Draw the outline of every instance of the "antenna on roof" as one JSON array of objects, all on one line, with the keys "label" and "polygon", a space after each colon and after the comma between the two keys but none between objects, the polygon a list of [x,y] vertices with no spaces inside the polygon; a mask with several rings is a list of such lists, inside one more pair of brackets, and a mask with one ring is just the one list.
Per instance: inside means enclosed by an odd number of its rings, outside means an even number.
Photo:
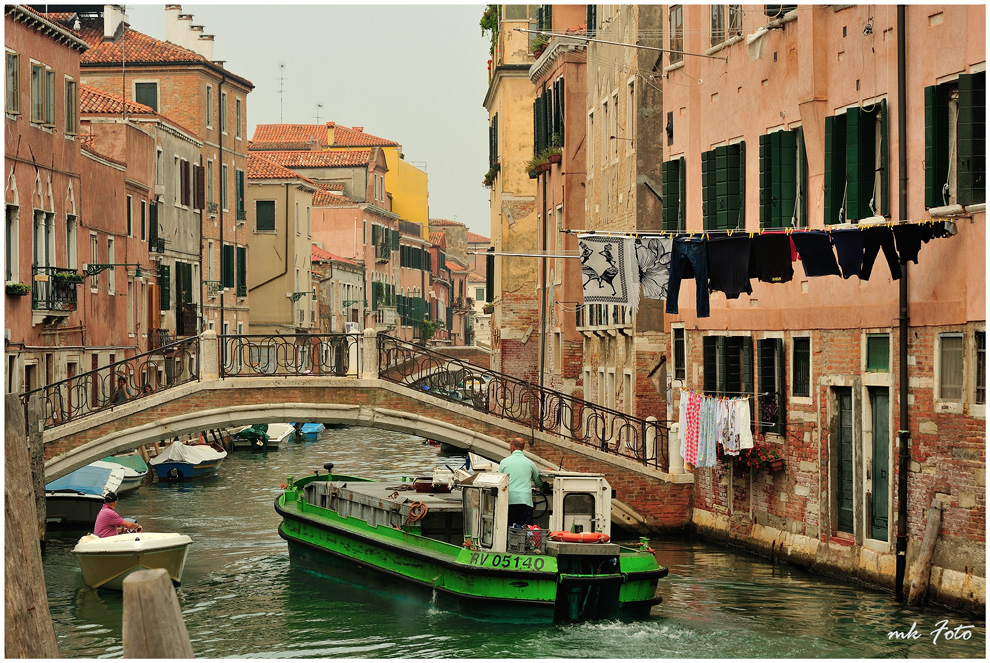
[{"label": "antenna on roof", "polygon": [[285,81],[284,72],[285,63],[280,61],[279,66],[279,88],[278,90],[280,98],[280,123],[284,122],[283,121],[283,103],[284,81]]},{"label": "antenna on roof", "polygon": [[319,112],[322,107],[322,103],[317,103],[316,106],[316,123],[319,124],[320,122],[320,112]]}]

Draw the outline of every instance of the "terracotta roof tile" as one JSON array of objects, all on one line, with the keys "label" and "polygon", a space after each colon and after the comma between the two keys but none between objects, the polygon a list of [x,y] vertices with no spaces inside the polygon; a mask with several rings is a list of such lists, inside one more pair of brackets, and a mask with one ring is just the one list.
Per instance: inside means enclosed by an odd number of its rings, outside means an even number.
[{"label": "terracotta roof tile", "polygon": [[[397,142],[364,133],[363,128],[350,128],[330,122],[323,124],[263,124],[256,127],[250,150],[318,150],[336,147],[353,147],[398,146]],[[332,126],[334,130],[334,145],[329,144],[328,128]]]},{"label": "terracotta roof tile", "polygon": [[468,277],[468,282],[486,282],[486,277],[476,272],[471,272]]},{"label": "terracotta roof tile", "polygon": [[314,193],[312,203],[314,207],[326,207],[347,206],[356,204],[347,197],[335,194],[321,189]]},{"label": "terracotta roof tile", "polygon": [[312,260],[331,260],[353,265],[357,265],[358,263],[352,260],[338,256],[330,252],[315,245],[312,245]]},{"label": "terracotta roof tile", "polygon": [[354,151],[333,151],[321,152],[299,151],[267,151],[261,152],[265,158],[289,168],[345,167],[366,165],[370,162],[373,154],[373,150],[356,150]]},{"label": "terracotta roof tile", "polygon": [[484,236],[470,231],[467,231],[467,243],[481,243],[490,244],[491,241],[490,238]]},{"label": "terracotta roof tile", "polygon": [[453,271],[458,272],[464,272],[468,270],[455,262],[447,260],[446,263],[447,268]]},{"label": "terracotta roof tile", "polygon": [[461,227],[465,227],[465,224],[455,221],[446,219],[432,218],[429,221],[430,226],[444,227],[447,226]]},{"label": "terracotta roof tile", "polygon": [[430,243],[444,250],[447,248],[446,237],[444,233],[440,232],[431,232],[429,235],[429,239]]},{"label": "terracotta roof tile", "polygon": [[255,154],[250,154],[248,159],[247,174],[248,179],[259,180],[300,180],[315,185],[312,180],[270,160],[261,155]]},{"label": "terracotta roof tile", "polygon": [[325,191],[332,192],[342,192],[344,189],[344,185],[340,183],[319,183],[319,188]]},{"label": "terracotta roof tile", "polygon": [[83,114],[121,114],[126,110],[127,115],[136,115],[157,116],[156,112],[148,106],[131,101],[126,101],[121,97],[104,91],[85,84],[79,84],[79,111]]}]

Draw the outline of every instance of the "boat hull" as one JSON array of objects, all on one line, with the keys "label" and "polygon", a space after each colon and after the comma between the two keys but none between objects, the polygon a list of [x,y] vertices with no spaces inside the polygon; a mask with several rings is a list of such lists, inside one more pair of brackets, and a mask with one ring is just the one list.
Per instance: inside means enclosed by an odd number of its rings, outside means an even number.
[{"label": "boat hull", "polygon": [[169,461],[160,463],[153,466],[159,479],[165,481],[208,477],[216,475],[222,463],[222,459],[202,463],[194,464],[190,463]]},{"label": "boat hull", "polygon": [[590,619],[613,619],[643,616],[660,600],[655,597],[658,580],[668,572],[656,565],[652,554],[626,553],[638,558],[628,561],[630,567],[641,566],[642,570],[631,568],[627,572],[595,577],[560,574],[556,558],[546,555],[480,552],[387,527],[373,527],[358,519],[340,517],[335,512],[308,505],[301,512],[296,510],[296,503],[283,506],[276,500],[276,509],[284,519],[278,533],[289,544],[290,558],[309,570],[337,577],[333,569],[342,563],[361,575],[373,575],[384,581],[403,580],[428,600],[436,599],[438,603],[473,618],[518,623],[584,621]]},{"label": "boat hull", "polygon": [[104,503],[103,495],[90,495],[75,493],[62,493],[55,491],[46,491],[46,519],[49,524],[67,527],[87,528],[91,530]]},{"label": "boat hull", "polygon": [[73,550],[83,575],[84,582],[91,588],[121,590],[125,578],[136,571],[161,568],[165,570],[174,584],[180,585],[189,547],[192,541],[190,537],[178,534],[138,533],[101,538],[90,535],[82,538]]}]

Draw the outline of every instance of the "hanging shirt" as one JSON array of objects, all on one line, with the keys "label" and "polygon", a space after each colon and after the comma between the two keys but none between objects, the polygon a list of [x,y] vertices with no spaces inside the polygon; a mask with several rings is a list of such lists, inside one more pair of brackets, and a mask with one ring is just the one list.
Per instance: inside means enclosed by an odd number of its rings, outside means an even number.
[{"label": "hanging shirt", "polygon": [[912,261],[917,265],[921,242],[921,227],[915,224],[898,224],[893,229],[893,233],[897,251],[900,257],[900,261],[905,263]]},{"label": "hanging shirt", "polygon": [[857,229],[851,230],[836,230],[831,233],[838,261],[841,268],[843,278],[847,279],[854,275],[859,277],[862,269],[864,253],[864,239],[863,232]]},{"label": "hanging shirt", "polygon": [[742,450],[753,448],[753,437],[750,425],[751,417],[750,418],[749,399],[745,399],[737,399],[735,402],[736,424],[736,428],[739,438],[739,449]]},{"label": "hanging shirt", "polygon": [[751,247],[750,276],[763,282],[774,283],[781,283],[790,281],[793,277],[792,254],[792,245],[788,236],[783,233],[769,233],[753,237]]},{"label": "hanging shirt", "polygon": [[750,284],[749,267],[752,240],[746,236],[711,238],[708,245],[709,290],[720,291],[725,293],[727,299],[737,299],[742,291],[752,295],[752,288]]},{"label": "hanging shirt", "polygon": [[901,270],[895,248],[894,235],[889,227],[880,227],[868,228],[863,231],[864,237],[864,258],[860,276],[861,280],[869,280],[875,260],[880,250],[882,249],[893,279],[897,281],[901,276]]},{"label": "hanging shirt", "polygon": [[829,234],[821,231],[795,232],[791,237],[799,253],[806,276],[813,277],[832,275],[842,275],[837,261]]}]

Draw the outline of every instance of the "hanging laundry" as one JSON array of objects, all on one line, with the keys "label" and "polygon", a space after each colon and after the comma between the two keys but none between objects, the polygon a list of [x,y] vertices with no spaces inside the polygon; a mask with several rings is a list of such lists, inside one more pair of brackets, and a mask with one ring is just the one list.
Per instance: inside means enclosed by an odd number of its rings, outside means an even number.
[{"label": "hanging laundry", "polygon": [[855,229],[836,230],[831,233],[836,252],[838,262],[841,268],[843,278],[847,279],[854,275],[858,277],[861,273],[864,253],[864,238],[863,231]]},{"label": "hanging laundry", "polygon": [[638,306],[639,295],[638,272],[633,240],[631,236],[609,236],[598,234],[579,234],[579,243],[583,284],[584,304],[613,304],[629,306],[635,311]]},{"label": "hanging laundry", "polygon": [[702,400],[699,415],[699,429],[697,462],[696,467],[715,467],[717,463],[717,438],[718,434],[717,407],[717,399],[705,396]]},{"label": "hanging laundry", "polygon": [[749,266],[752,240],[746,236],[711,238],[708,243],[709,290],[724,292],[727,299],[737,299],[742,291],[752,295],[749,274]]},{"label": "hanging laundry", "polygon": [[652,299],[665,300],[667,296],[673,238],[650,238],[645,244],[638,236],[635,240],[635,249],[639,273],[639,280],[642,287],[642,296]]},{"label": "hanging laundry", "polygon": [[700,417],[700,413],[702,398],[700,394],[682,390],[681,401],[683,408],[681,426],[683,437],[681,452],[686,463],[697,466],[698,460],[698,444]]},{"label": "hanging laundry", "polygon": [[898,280],[901,276],[901,270],[895,247],[894,236],[890,228],[885,226],[867,228],[863,231],[864,250],[863,263],[860,275],[861,280],[869,280],[877,254],[882,249],[893,279]]},{"label": "hanging laundry", "polygon": [[897,224],[893,229],[893,233],[897,251],[900,257],[900,261],[906,263],[912,260],[916,265],[918,262],[918,255],[921,245],[921,227],[915,224]]},{"label": "hanging laundry", "polygon": [[804,231],[794,233],[791,238],[797,249],[807,277],[814,277],[832,275],[841,275],[829,235],[821,231]]},{"label": "hanging laundry", "polygon": [[666,309],[666,313],[678,314],[678,296],[682,278],[687,278],[689,274],[694,276],[697,288],[696,297],[696,317],[709,317],[709,303],[707,250],[703,239],[676,238],[673,243]]},{"label": "hanging laundry", "polygon": [[738,446],[739,450],[749,449],[753,447],[753,437],[751,428],[750,403],[750,398],[734,400],[735,422],[735,430],[739,436],[738,441]]},{"label": "hanging laundry", "polygon": [[774,283],[788,282],[793,278],[792,251],[790,239],[785,233],[768,233],[754,237],[752,241],[750,267],[749,275],[763,282]]}]

